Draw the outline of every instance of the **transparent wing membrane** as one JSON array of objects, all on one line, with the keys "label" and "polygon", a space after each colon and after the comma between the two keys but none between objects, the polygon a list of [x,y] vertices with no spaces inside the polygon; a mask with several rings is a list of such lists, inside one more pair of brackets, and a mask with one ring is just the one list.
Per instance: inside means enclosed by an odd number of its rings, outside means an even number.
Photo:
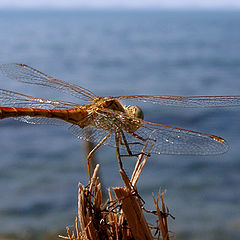
[{"label": "transparent wing membrane", "polygon": [[61,110],[72,108],[77,106],[72,103],[68,103],[55,100],[48,99],[38,98],[33,97],[22,94],[7,90],[0,89],[0,106],[12,107],[31,108],[51,109],[63,109]]},{"label": "transparent wing membrane", "polygon": [[41,117],[35,117],[26,116],[22,117],[18,117],[13,119],[16,120],[20,121],[30,124],[44,124],[48,125],[63,126],[67,124],[67,122],[63,121],[63,120],[51,118]]},{"label": "transparent wing membrane", "polygon": [[[101,141],[108,133],[107,131],[101,129],[97,129],[90,126],[84,127],[86,128],[81,128],[77,125],[72,125],[69,127],[69,131],[75,136],[80,139],[94,143],[97,143]],[[112,142],[108,145],[115,146],[115,142],[113,141],[109,141]]]},{"label": "transparent wing membrane", "polygon": [[73,84],[68,83],[64,81],[59,80],[39,71],[31,67],[24,64],[12,63],[8,64],[4,64],[0,65],[0,70],[1,70],[3,74],[12,79],[15,80],[25,83],[39,85],[48,87],[56,89],[72,95],[75,97],[86,100],[91,100],[94,96],[94,94],[90,91],[86,89]]},{"label": "transparent wing membrane", "polygon": [[172,96],[150,95],[134,95],[132,96],[120,96],[112,99],[115,99],[132,100],[137,101],[148,102],[156,104],[171,106],[182,107],[224,107],[239,106],[240,104],[240,96],[191,96],[187,97],[177,96]]},{"label": "transparent wing membrane", "polygon": [[151,139],[157,139],[152,152],[159,154],[177,154],[200,155],[205,155],[220,154],[226,152],[228,149],[228,145],[225,140],[214,136],[202,133],[192,131],[188,130],[171,127],[162,125],[145,123],[144,122],[143,126],[138,129],[135,134],[147,139],[150,134],[152,134]]}]

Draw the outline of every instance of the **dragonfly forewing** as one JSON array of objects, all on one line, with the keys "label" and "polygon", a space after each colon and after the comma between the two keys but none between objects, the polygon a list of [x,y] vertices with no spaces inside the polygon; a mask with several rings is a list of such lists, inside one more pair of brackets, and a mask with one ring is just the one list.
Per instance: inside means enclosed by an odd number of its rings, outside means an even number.
[{"label": "dragonfly forewing", "polygon": [[128,95],[130,96],[125,96],[113,97],[113,99],[124,100],[129,100],[141,102],[148,102],[167,106],[182,107],[194,107],[198,108],[205,107],[229,107],[240,106],[240,96],[186,96],[188,97],[183,96],[179,96],[149,95]]},{"label": "dragonfly forewing", "polygon": [[15,63],[12,63],[8,64],[4,64],[0,65],[0,70],[3,74],[12,79],[18,81],[29,84],[31,84],[43,86],[59,90],[60,91],[64,92],[78,98],[86,100],[92,100],[95,96],[91,91],[79,86],[60,80],[57,79],[39,71],[39,70],[33,68],[24,64]]}]

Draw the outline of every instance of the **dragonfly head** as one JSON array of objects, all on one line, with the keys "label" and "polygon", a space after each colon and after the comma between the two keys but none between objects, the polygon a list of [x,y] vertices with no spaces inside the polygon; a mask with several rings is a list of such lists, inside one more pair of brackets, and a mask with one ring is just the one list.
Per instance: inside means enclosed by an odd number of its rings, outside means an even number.
[{"label": "dragonfly head", "polygon": [[132,117],[138,118],[143,120],[144,118],[144,114],[141,108],[137,106],[128,106],[125,108],[129,115]]}]

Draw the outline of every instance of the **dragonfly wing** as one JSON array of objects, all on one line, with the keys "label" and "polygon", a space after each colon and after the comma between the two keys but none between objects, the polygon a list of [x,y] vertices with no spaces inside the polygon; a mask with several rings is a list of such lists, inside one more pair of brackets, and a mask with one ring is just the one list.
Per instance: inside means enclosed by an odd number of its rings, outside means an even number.
[{"label": "dragonfly wing", "polygon": [[207,155],[220,154],[226,152],[228,149],[228,145],[225,140],[219,137],[208,134],[198,132],[174,127],[148,122],[143,120],[130,117],[126,114],[113,111],[109,110],[105,110],[104,114],[99,114],[98,119],[95,123],[98,128],[104,128],[108,129],[113,132],[122,132],[125,136],[127,141],[130,145],[130,149],[132,150],[132,153],[140,153],[146,141],[151,135],[150,140],[156,142],[152,151],[153,153],[162,154],[175,154],[198,155]]},{"label": "dragonfly wing", "polygon": [[171,106],[184,107],[224,107],[239,106],[240,104],[240,96],[191,96],[187,97],[177,96],[145,95],[131,95],[129,96],[124,96],[114,97],[111,99],[124,100],[130,100],[137,101],[148,102],[156,104]]},{"label": "dragonfly wing", "polygon": [[76,107],[76,105],[72,103],[70,103],[54,100],[49,99],[37,98],[26,95],[11,91],[2,89],[0,89],[0,106],[12,107],[31,108],[52,109],[57,109],[62,110]]},{"label": "dragonfly wing", "polygon": [[[211,135],[179,128],[172,127],[159,124],[156,124],[143,121],[142,126],[138,130],[134,132],[134,135],[140,136],[142,138],[146,139],[150,136],[151,141],[157,140],[153,148],[152,153],[163,154],[174,154],[197,155],[211,155],[225,153],[228,149],[228,144],[222,138]],[[135,137],[128,133],[126,133],[128,141],[134,141]],[[132,146],[133,151],[139,151],[140,145]]]},{"label": "dragonfly wing", "polygon": [[79,86],[62,81],[52,77],[24,64],[15,63],[12,63],[8,64],[4,64],[0,65],[0,70],[3,74],[12,79],[25,83],[39,85],[57,89],[69,94],[73,95],[75,97],[80,98],[86,100],[91,100],[94,96],[94,94],[90,91],[86,89]]},{"label": "dragonfly wing", "polygon": [[18,117],[13,119],[16,120],[30,124],[44,124],[48,125],[63,126],[67,124],[68,123],[60,119],[49,118],[43,117],[35,117],[26,116],[22,117]]},{"label": "dragonfly wing", "polygon": [[[99,143],[109,132],[105,130],[101,129],[99,129],[89,126],[82,128],[81,128],[77,125],[74,124],[69,127],[69,131],[75,136],[80,139],[94,143]],[[104,145],[107,145],[115,147],[115,139],[112,134],[104,143]]]}]

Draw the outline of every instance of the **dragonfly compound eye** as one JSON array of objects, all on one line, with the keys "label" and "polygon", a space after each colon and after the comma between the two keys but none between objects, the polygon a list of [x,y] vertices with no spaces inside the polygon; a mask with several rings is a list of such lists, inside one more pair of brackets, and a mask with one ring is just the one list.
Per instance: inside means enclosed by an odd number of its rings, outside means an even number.
[{"label": "dragonfly compound eye", "polygon": [[144,114],[141,108],[137,106],[128,106],[127,109],[128,113],[132,116],[136,118],[143,119],[144,119]]}]

